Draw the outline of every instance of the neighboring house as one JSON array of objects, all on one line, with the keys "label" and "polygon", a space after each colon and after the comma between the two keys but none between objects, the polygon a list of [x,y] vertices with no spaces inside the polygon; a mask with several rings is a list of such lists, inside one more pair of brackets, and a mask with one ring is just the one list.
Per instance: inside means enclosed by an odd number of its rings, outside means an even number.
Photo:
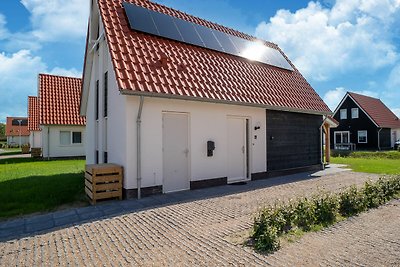
[{"label": "neighboring house", "polygon": [[29,141],[28,118],[24,117],[7,117],[6,120],[5,134],[7,138],[7,144],[11,146],[18,146],[26,144],[30,143],[29,142]]},{"label": "neighboring house", "polygon": [[29,125],[34,129],[35,136],[31,135],[34,142],[32,147],[42,147],[42,156],[48,158],[71,157],[80,157],[85,156],[85,130],[86,118],[79,115],[79,105],[82,86],[80,78],[65,77],[46,74],[39,74],[38,81],[38,97],[28,97],[28,107],[29,118],[32,118]]},{"label": "neighboring house", "polygon": [[30,146],[33,148],[42,148],[42,139],[41,130],[39,124],[39,98],[35,96],[28,96],[28,130],[30,131],[29,140]]},{"label": "neighboring house", "polygon": [[332,114],[330,110],[300,73],[286,57],[277,45],[259,40],[242,33],[149,1],[132,1],[105,0],[92,1],[85,57],[81,109],[81,115],[87,115],[87,131],[86,156],[88,164],[111,162],[122,165],[124,169],[124,193],[126,198],[157,193],[164,193],[263,178],[283,173],[322,168],[322,128],[324,116]]},{"label": "neighboring house", "polygon": [[339,122],[339,126],[331,130],[331,140],[332,148],[337,149],[375,150],[388,149],[393,148],[395,141],[400,138],[400,122],[398,117],[379,99],[354,93],[347,92],[335,111],[333,117]]}]

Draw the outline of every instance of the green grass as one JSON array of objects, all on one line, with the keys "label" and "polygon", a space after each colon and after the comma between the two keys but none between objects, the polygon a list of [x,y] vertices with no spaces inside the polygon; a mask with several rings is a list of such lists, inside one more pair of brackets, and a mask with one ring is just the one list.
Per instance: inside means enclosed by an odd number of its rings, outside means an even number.
[{"label": "green grass", "polygon": [[83,173],[85,162],[84,160],[63,160],[43,161],[30,158],[20,158],[18,159],[8,159],[0,160],[0,219],[38,212],[43,212],[55,210],[61,206],[76,205],[82,205],[85,198],[84,193],[84,178]]},{"label": "green grass", "polygon": [[0,156],[10,155],[14,155],[21,154],[22,152],[20,148],[2,148],[1,150],[5,152],[0,152]]},{"label": "green grass", "polygon": [[332,157],[331,160],[332,163],[343,164],[349,165],[349,166],[353,171],[360,172],[382,174],[400,174],[400,152],[396,151],[388,151],[386,152],[353,152],[346,157]]}]

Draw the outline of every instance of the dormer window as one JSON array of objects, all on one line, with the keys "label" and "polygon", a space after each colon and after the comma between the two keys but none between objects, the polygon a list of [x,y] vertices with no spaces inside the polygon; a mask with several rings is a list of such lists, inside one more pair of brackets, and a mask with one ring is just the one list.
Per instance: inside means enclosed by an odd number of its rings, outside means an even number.
[{"label": "dormer window", "polygon": [[352,119],[356,119],[359,118],[359,109],[357,108],[353,108],[352,107],[351,112]]},{"label": "dormer window", "polygon": [[341,120],[346,119],[347,119],[347,109],[340,109],[340,118]]}]

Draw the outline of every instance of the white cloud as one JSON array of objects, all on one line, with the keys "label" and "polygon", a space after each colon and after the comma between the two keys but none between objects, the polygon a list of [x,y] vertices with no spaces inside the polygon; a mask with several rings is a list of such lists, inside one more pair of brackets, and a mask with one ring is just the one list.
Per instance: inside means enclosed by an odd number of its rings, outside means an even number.
[{"label": "white cloud", "polygon": [[397,89],[398,92],[400,89],[400,64],[399,64],[393,68],[389,75],[389,78],[386,85],[390,89],[398,88]]},{"label": "white cloud", "polygon": [[31,14],[31,20],[33,28],[32,34],[41,41],[60,41],[81,38],[86,35],[87,27],[87,19],[89,15],[89,1],[75,0],[63,1],[65,0],[21,0],[21,2]]},{"label": "white cloud", "polygon": [[37,95],[37,79],[39,73],[47,73],[77,77],[81,77],[82,73],[74,69],[69,69],[69,70],[57,67],[49,71],[47,66],[43,61],[41,57],[32,55],[31,51],[27,50],[21,50],[12,54],[0,53],[0,108],[1,106],[0,117],[1,120],[8,116],[27,116],[27,95]]},{"label": "white cloud", "polygon": [[391,27],[400,14],[399,0],[356,0],[352,1],[344,0],[337,0],[331,9],[325,8],[318,2],[309,2],[308,6],[293,13],[287,10],[280,10],[267,22],[261,22],[256,29],[256,36],[276,43],[286,52],[297,68],[308,78],[319,81],[328,80],[334,75],[360,69],[370,71],[389,65],[394,64],[398,57],[395,46],[392,42],[392,32]]},{"label": "white cloud", "polygon": [[345,90],[347,89],[343,87],[339,87],[328,91],[324,94],[323,99],[324,101],[333,112],[337,107],[340,102],[348,91],[351,92],[376,98],[380,98],[378,93],[374,91],[364,90],[359,91],[355,90]]},{"label": "white cloud", "polygon": [[9,33],[6,27],[7,21],[6,22],[6,17],[2,14],[0,12],[0,40],[6,39],[9,35]]},{"label": "white cloud", "polygon": [[4,118],[7,116],[26,116],[27,110],[27,95],[36,95],[37,89],[37,74],[46,70],[46,64],[43,63],[40,57],[34,56],[31,54],[29,50],[22,50],[10,55],[4,53],[0,53],[0,83],[1,85],[0,90],[1,98],[0,103],[1,105],[0,118]]},{"label": "white cloud", "polygon": [[82,78],[82,72],[75,69],[76,68],[66,69],[58,67],[56,67],[50,71],[49,74],[64,76],[71,77]]}]

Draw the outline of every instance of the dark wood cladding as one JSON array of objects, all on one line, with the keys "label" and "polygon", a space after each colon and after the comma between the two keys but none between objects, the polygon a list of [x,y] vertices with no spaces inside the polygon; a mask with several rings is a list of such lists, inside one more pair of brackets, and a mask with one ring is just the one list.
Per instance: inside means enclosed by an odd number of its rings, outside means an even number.
[{"label": "dark wood cladding", "polygon": [[203,180],[195,181],[190,181],[190,188],[191,190],[196,189],[206,188],[215,186],[226,185],[227,183],[227,177],[222,177],[220,178],[216,178]]},{"label": "dark wood cladding", "polygon": [[283,170],[303,167],[321,164],[321,136],[320,129],[323,119],[321,115],[316,115],[288,112],[267,110],[266,112],[267,164],[267,171]]},{"label": "dark wood cladding", "polygon": [[[331,129],[331,148],[334,149],[334,133],[338,131],[350,131],[350,142],[356,145],[356,150],[376,150],[380,148],[383,149],[389,149],[391,146],[391,132],[389,128],[378,128],[364,112],[359,108],[359,117],[355,119],[351,119],[351,108],[358,108],[357,104],[349,97],[347,97],[339,108],[337,112],[333,117],[339,122],[339,126]],[[367,143],[358,143],[358,131],[364,131],[365,129],[367,132]],[[340,119],[340,109],[347,109],[347,119]],[[378,142],[378,133],[379,135],[379,145]]]}]

